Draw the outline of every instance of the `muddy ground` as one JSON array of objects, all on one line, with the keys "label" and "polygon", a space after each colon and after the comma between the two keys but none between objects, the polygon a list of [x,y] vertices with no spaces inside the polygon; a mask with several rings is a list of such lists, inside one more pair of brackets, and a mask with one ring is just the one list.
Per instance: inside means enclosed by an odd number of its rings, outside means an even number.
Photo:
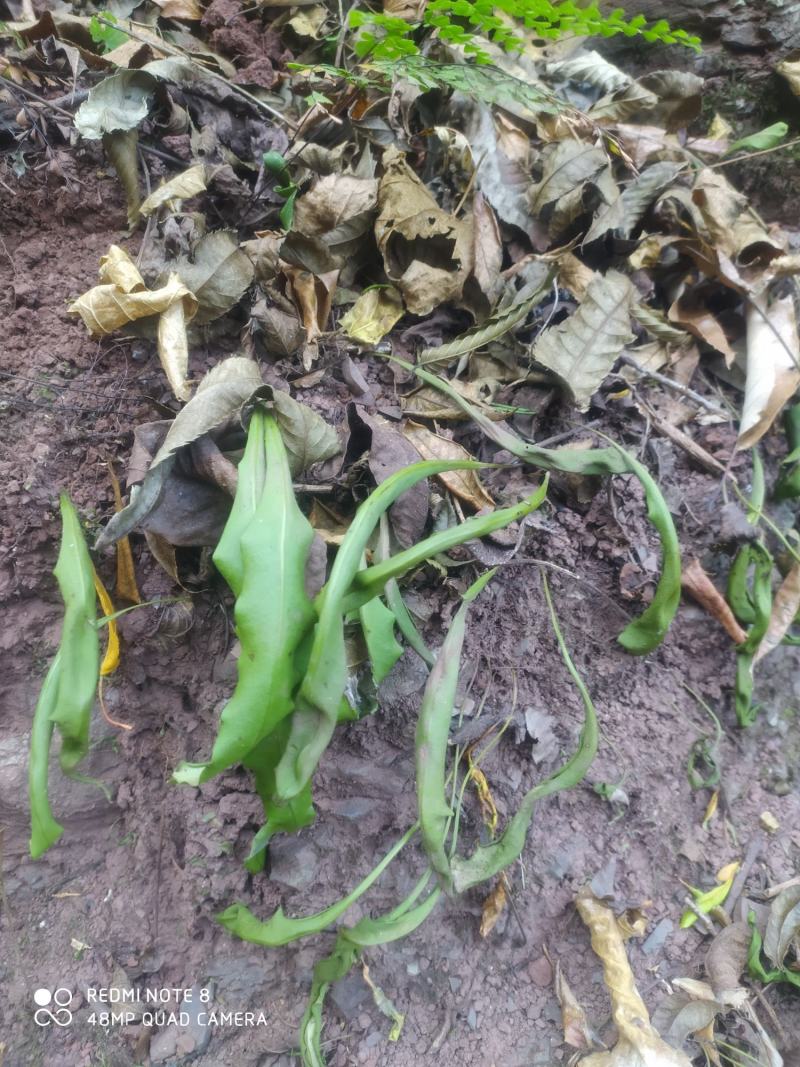
[{"label": "muddy ground", "polygon": [[[266,917],[279,904],[294,914],[317,910],[355,883],[414,819],[412,735],[425,670],[409,651],[383,686],[379,714],[341,729],[320,768],[317,825],[273,846],[271,874],[251,877],[240,864],[260,820],[247,773],[230,773],[198,790],[169,784],[172,767],[209,752],[216,713],[232,686],[230,605],[213,577],[194,589],[191,615],[181,607],[135,612],[123,621],[123,664],[108,686],[108,711],[134,729],[119,732],[97,716],[87,773],[103,779],[111,799],[87,784],[58,784],[56,810],[68,813],[63,840],[35,864],[27,858],[26,749],[39,683],[58,639],[60,610],[52,569],[58,547],[57,493],[68,490],[92,533],[112,510],[106,461],[127,455],[133,423],[157,416],[167,398],[154,348],[142,342],[92,341],[66,309],[68,299],[89,286],[108,244],[124,240],[124,208],[118,186],[95,156],[79,160],[68,187],[58,174],[31,171],[2,202],[3,242],[0,246],[3,531],[2,535],[3,671],[0,723],[0,821],[4,828],[2,1000],[4,1067],[124,1067],[148,1063],[288,1067],[315,960],[330,950],[331,937],[271,951],[233,940],[212,918],[235,899]],[[358,969],[334,990],[325,1033],[331,1065],[492,1064],[515,1067],[568,1062],[547,953],[561,964],[601,1033],[610,1021],[600,968],[572,902],[589,878],[621,906],[647,904],[648,937],[630,942],[630,954],[645,1000],[654,1007],[672,976],[699,976],[705,941],[696,930],[678,930],[686,883],[709,886],[716,870],[757,842],[750,886],[778,883],[797,873],[800,833],[797,649],[777,652],[763,671],[759,723],[745,733],[735,728],[732,704],[734,661],[729,639],[698,608],[684,603],[663,647],[643,660],[630,657],[613,640],[657,572],[657,548],[635,487],[618,478],[611,494],[601,490],[584,512],[559,491],[526,531],[519,551],[475,606],[469,628],[465,711],[497,716],[532,709],[542,727],[538,744],[508,732],[485,768],[502,816],[515,807],[515,795],[552,769],[574,745],[583,711],[557,650],[544,605],[538,560],[559,565],[550,575],[567,642],[593,694],[602,724],[601,748],[586,784],[541,804],[522,861],[511,873],[514,907],[485,941],[479,937],[481,893],[443,904],[412,938],[368,953],[370,973],[407,1018],[399,1042],[388,1042],[389,1022],[377,1009]],[[645,456],[662,481],[686,553],[699,555],[713,574],[727,568],[719,484],[665,439],[644,440],[642,422],[623,410],[603,425]],[[217,1011],[264,1013],[265,1026],[216,1026],[206,1049],[195,1047],[191,1032],[104,1024],[84,997],[88,987],[209,989]],[[718,710],[727,732],[720,748],[724,788],[719,816],[701,828],[709,790],[691,790],[686,771],[690,747],[713,727],[686,685]],[[413,596],[432,646],[440,642],[455,596],[430,574],[417,580]],[[411,887],[422,863],[408,849],[363,904],[377,912],[391,906]],[[73,992],[71,1026],[37,1026],[33,993],[39,987]],[[341,426],[350,392],[332,365],[316,394],[331,420]],[[134,541],[137,572],[144,597],[173,591],[139,540]],[[790,1039],[800,1042],[798,1000],[772,991],[767,994]],[[697,431],[706,450],[726,462],[734,439],[731,427]],[[500,472],[489,482],[498,499],[519,499],[522,472]],[[388,372],[365,358],[360,368],[387,396],[394,387]],[[612,807],[591,786],[619,783],[630,804]],[[229,350],[236,338],[194,350],[198,367]],[[770,836],[758,824],[765,810],[780,824]],[[560,428],[558,416],[535,430],[545,436]],[[104,578],[113,580],[113,559],[100,561]],[[480,818],[472,797],[467,819]],[[746,479],[745,458],[734,468]]]}]

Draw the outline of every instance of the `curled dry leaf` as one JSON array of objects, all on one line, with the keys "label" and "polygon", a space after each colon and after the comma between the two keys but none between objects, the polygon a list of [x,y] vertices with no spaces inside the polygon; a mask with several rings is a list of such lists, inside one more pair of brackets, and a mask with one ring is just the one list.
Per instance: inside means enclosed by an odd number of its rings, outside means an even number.
[{"label": "curled dry leaf", "polygon": [[202,164],[197,164],[164,182],[143,201],[139,209],[140,214],[146,217],[152,214],[165,204],[189,198],[199,194],[206,189],[206,167]]},{"label": "curled dry leaf", "polygon": [[697,558],[693,558],[683,569],[681,577],[681,587],[713,617],[717,620],[736,644],[743,644],[748,636],[737,621],[732,611],[722,595],[717,589]]},{"label": "curled dry leaf", "polygon": [[747,366],[745,392],[737,448],[748,448],[756,444],[767,431],[785,404],[794,394],[800,382],[800,342],[794,303],[791,295],[777,298],[770,304],[765,293],[751,299],[747,315]]},{"label": "curled dry leaf", "polygon": [[329,174],[319,180],[310,191],[299,197],[295,204],[292,230],[281,246],[281,257],[293,265],[320,274],[340,269],[357,254],[373,224],[378,204],[378,182],[374,179],[361,178],[345,174]]},{"label": "curled dry leaf", "polygon": [[735,353],[718,321],[704,305],[702,300],[693,299],[692,294],[685,294],[674,301],[666,313],[669,321],[679,326],[717,350],[724,356],[727,365],[731,366],[735,358]]},{"label": "curled dry leaf", "polygon": [[507,896],[504,878],[501,876],[496,885],[483,902],[480,929],[480,936],[485,939],[493,930],[505,910],[507,903]]},{"label": "curled dry leaf", "polygon": [[599,901],[587,887],[579,892],[576,903],[580,916],[590,930],[592,947],[602,962],[605,982],[611,998],[612,1015],[618,1031],[618,1041],[611,1050],[590,1055],[581,1061],[582,1067],[692,1067],[688,1057],[666,1044],[652,1025],[645,1005],[636,987],[634,977],[628,961],[621,933],[611,910]]},{"label": "curled dry leaf", "polygon": [[754,655],[753,662],[755,664],[780,644],[788,632],[800,608],[800,563],[795,562],[781,584],[774,598],[768,627]]},{"label": "curled dry leaf", "polygon": [[747,199],[735,189],[719,170],[705,169],[697,176],[691,197],[700,210],[708,235],[715,250],[723,252],[738,265],[746,266],[757,261],[766,262],[782,254],[786,250],[766,229],[749,207]]},{"label": "curled dry leaf", "polygon": [[561,1008],[563,1036],[564,1042],[578,1049],[590,1049],[600,1044],[597,1040],[582,1006],[575,995],[564,974],[560,962],[556,960],[554,981],[555,991]]},{"label": "curled dry leaf", "polygon": [[499,276],[503,258],[503,249],[498,222],[493,210],[482,194],[478,193],[475,197],[473,207],[473,275],[490,308],[494,304],[502,284]]},{"label": "curled dry leaf", "polygon": [[[421,457],[426,460],[452,459],[457,461],[473,459],[469,452],[456,442],[434,433],[421,424],[409,420],[403,427],[403,433],[412,443]],[[444,472],[437,477],[455,496],[465,501],[478,510],[486,508],[494,509],[494,502],[481,483],[475,470]]]},{"label": "curled dry leaf", "polygon": [[185,324],[195,315],[198,306],[194,295],[174,272],[170,274],[165,285],[155,290],[148,290],[138,270],[126,252],[117,246],[112,246],[107,256],[102,258],[99,272],[103,283],[94,287],[70,305],[67,311],[79,315],[93,336],[105,336],[131,322],[158,315],[158,347],[159,357],[170,385],[178,399],[185,401],[191,396],[187,380],[188,364],[188,347]]},{"label": "curled dry leaf", "polygon": [[375,234],[387,274],[402,294],[407,309],[415,315],[427,315],[438,305],[460,298],[464,284],[473,267],[472,224],[456,218],[441,209],[425,186],[407,164],[403,153],[391,146],[383,154],[384,174],[380,182],[378,198],[379,212],[375,225]]},{"label": "curled dry leaf", "polygon": [[557,326],[542,332],[531,350],[532,358],[555,373],[571,395],[580,411],[587,410],[592,396],[602,383],[625,346],[633,340],[630,322],[630,310],[637,292],[628,278],[616,271],[610,271],[604,276],[597,275],[588,285],[584,299],[574,314]]},{"label": "curled dry leaf", "polygon": [[341,319],[340,326],[349,337],[365,345],[375,345],[388,333],[404,314],[403,304],[399,291],[392,286],[370,288],[361,295],[350,310]]}]

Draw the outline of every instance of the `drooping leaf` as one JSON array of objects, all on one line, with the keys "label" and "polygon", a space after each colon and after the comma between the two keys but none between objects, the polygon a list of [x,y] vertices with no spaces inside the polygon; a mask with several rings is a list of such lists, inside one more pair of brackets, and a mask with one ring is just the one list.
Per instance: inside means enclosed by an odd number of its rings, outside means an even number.
[{"label": "drooping leaf", "polygon": [[254,361],[244,357],[230,357],[213,367],[201,381],[194,396],[175,418],[163,443],[154,458],[141,487],[128,506],[113,516],[97,541],[98,549],[106,546],[128,533],[154,508],[161,494],[176,451],[232,419],[263,383],[257,366]]},{"label": "drooping leaf", "polygon": [[58,729],[61,739],[60,765],[65,774],[73,771],[88,750],[90,721],[100,669],[99,638],[96,623],[96,597],[94,571],[77,513],[68,496],[62,495],[60,504],[62,524],[61,546],[54,571],[65,606],[60,644],[43,683],[33,720],[29,761],[29,795],[31,811],[30,854],[35,859],[57,841],[64,829],[53,818],[48,797],[49,752],[54,726]]}]

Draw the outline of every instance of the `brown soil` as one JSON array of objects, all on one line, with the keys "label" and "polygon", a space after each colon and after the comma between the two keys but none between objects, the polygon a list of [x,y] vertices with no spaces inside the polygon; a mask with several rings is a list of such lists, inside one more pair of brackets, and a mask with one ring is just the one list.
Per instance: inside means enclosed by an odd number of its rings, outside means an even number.
[{"label": "brown soil", "polygon": [[[90,529],[105,521],[112,507],[106,460],[125,457],[133,423],[156,417],[167,397],[153,349],[140,342],[90,342],[82,325],[66,314],[66,301],[94,281],[99,256],[124,235],[124,209],[116,182],[87,157],[71,192],[58,177],[31,173],[0,201],[5,234],[0,249],[4,418],[0,472],[5,504],[1,567],[3,676],[0,722],[0,823],[4,828],[2,1004],[5,1067],[125,1067],[152,1062],[220,1067],[288,1066],[314,963],[331,947],[331,937],[269,952],[233,939],[213,921],[216,912],[238,899],[265,917],[279,904],[295,915],[318,910],[356,882],[414,818],[412,735],[425,672],[409,652],[386,681],[377,715],[340,730],[319,771],[317,825],[272,849],[272,876],[248,876],[240,863],[260,816],[247,774],[232,772],[196,791],[169,784],[169,773],[180,759],[208,753],[215,717],[234,676],[229,606],[213,579],[190,599],[193,608],[135,612],[122,622],[123,664],[107,688],[109,713],[134,727],[120,732],[97,716],[86,773],[104,780],[112,800],[88,784],[59,783],[56,807],[67,814],[64,839],[35,864],[27,858],[26,752],[31,719],[44,669],[57,642],[60,612],[52,570],[58,545],[57,493],[67,489]],[[597,874],[619,904],[646,905],[652,941],[631,941],[629,951],[646,1001],[654,1007],[671,976],[697,976],[707,942],[694,930],[678,931],[686,883],[708,886],[716,870],[761,836],[750,884],[777,883],[796,874],[800,832],[797,652],[776,652],[761,682],[762,714],[752,730],[736,730],[731,706],[734,659],[729,640],[698,608],[685,604],[661,650],[645,659],[630,658],[613,640],[629,612],[642,608],[625,576],[653,577],[657,550],[635,487],[619,479],[582,514],[561,497],[529,529],[516,561],[505,567],[473,610],[466,661],[475,671],[470,697],[489,715],[530,708],[551,718],[557,742],[537,765],[532,743],[507,734],[485,767],[502,817],[515,807],[515,795],[548,772],[574,745],[582,709],[558,653],[541,592],[539,559],[560,565],[550,577],[567,641],[596,701],[604,735],[590,783],[621,783],[630,805],[617,811],[587,784],[541,805],[521,863],[511,871],[515,907],[486,941],[479,938],[480,893],[443,904],[412,938],[368,953],[369,973],[407,1017],[399,1042],[388,1043],[389,1021],[379,1013],[358,970],[337,989],[327,1011],[326,1040],[331,1065],[494,1064],[512,1067],[568,1062],[545,949],[559,961],[594,1022],[602,1028],[609,1017],[600,968],[572,904],[578,888]],[[92,1026],[86,989],[113,986],[142,989],[205,987],[218,1011],[266,1013],[265,1027],[219,1025],[202,1053],[138,1026]],[[672,443],[657,439],[645,453],[668,493],[685,551],[723,573],[718,482],[692,468]],[[727,731],[720,749],[724,786],[721,814],[701,828],[709,791],[692,791],[685,774],[690,745],[712,725],[683,682],[719,711]],[[353,916],[393,906],[419,873],[420,857],[408,849]],[[75,990],[71,1027],[36,1026],[32,993],[39,987]],[[429,581],[414,590],[427,615],[426,637],[438,646],[453,602],[452,592]],[[134,543],[143,596],[171,591],[140,540]],[[318,387],[333,421],[342,423],[347,390],[333,369]],[[791,1042],[800,1041],[797,1000],[779,993],[770,997]],[[718,428],[700,437],[706,448],[725,460],[733,440]],[[609,428],[637,448],[640,424],[618,420]],[[772,837],[759,830],[759,816],[768,809],[781,825]],[[499,499],[518,494],[500,473],[491,485]],[[113,559],[100,566],[111,583]],[[383,372],[362,366],[376,383]],[[472,797],[468,819],[479,819]]]}]

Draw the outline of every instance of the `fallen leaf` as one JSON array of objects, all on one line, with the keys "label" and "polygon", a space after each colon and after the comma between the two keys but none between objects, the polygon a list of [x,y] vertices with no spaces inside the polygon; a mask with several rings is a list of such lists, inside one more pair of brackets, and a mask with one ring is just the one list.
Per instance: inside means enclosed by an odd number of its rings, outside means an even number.
[{"label": "fallen leaf", "polygon": [[387,275],[400,291],[409,312],[425,316],[440,304],[460,298],[466,280],[472,270],[472,226],[443,211],[425,186],[406,163],[404,154],[393,146],[384,151],[383,160],[384,174],[380,181],[378,198],[379,213],[375,223],[375,235]]},{"label": "fallen leaf", "polygon": [[197,0],[154,0],[154,3],[161,9],[161,13],[164,17],[182,20],[188,20],[192,21],[202,19],[203,15],[203,11]]},{"label": "fallen leaf", "polygon": [[716,1019],[717,1015],[726,1013],[726,1007],[714,999],[711,987],[705,986],[708,996],[698,996],[698,987],[703,987],[704,983],[694,982],[691,991],[681,987],[683,983],[679,980],[673,980],[673,984],[678,990],[660,1002],[653,1015],[653,1024],[667,1041],[678,1049],[682,1048],[689,1037],[704,1029]]},{"label": "fallen leaf", "polygon": [[578,1049],[590,1049],[598,1045],[584,1009],[577,999],[564,974],[559,961],[556,961],[554,982],[555,990],[561,1009],[563,1037],[564,1043]]},{"label": "fallen leaf", "polygon": [[751,211],[747,199],[735,189],[719,171],[708,168],[698,174],[692,192],[692,199],[699,208],[712,245],[723,251],[737,264],[748,265],[756,261],[767,262],[785,252],[785,248],[770,235],[756,215]]},{"label": "fallen leaf", "polygon": [[67,312],[79,315],[93,336],[106,336],[128,323],[153,316],[158,316],[158,347],[159,357],[168,380],[177,398],[183,401],[188,400],[190,392],[186,378],[188,367],[188,347],[185,324],[194,317],[198,306],[195,298],[175,272],[170,274],[165,285],[155,290],[147,290],[137,269],[124,250],[113,245],[106,256],[101,259],[100,276],[113,280],[94,287],[70,305]]},{"label": "fallen leaf", "polygon": [[[572,139],[566,139],[546,145],[542,153],[543,178],[529,189],[530,208],[536,216],[541,216],[547,224],[551,235],[556,235],[587,210],[586,198],[590,185],[602,201],[609,205],[614,204],[618,209],[619,191],[611,176],[608,156],[603,149]],[[618,224],[620,216],[612,214],[607,220],[606,230]]]},{"label": "fallen leaf", "polygon": [[340,319],[340,325],[347,336],[365,345],[375,345],[389,332],[405,312],[400,294],[393,286],[371,287],[361,295],[350,310]]},{"label": "fallen leaf", "polygon": [[104,149],[118,176],[126,198],[127,218],[130,229],[134,228],[139,219],[141,198],[138,167],[138,130],[117,131],[103,134],[102,141]]},{"label": "fallen leaf", "polygon": [[122,70],[107,77],[93,88],[74,116],[75,127],[84,138],[98,140],[108,133],[135,129],[148,114],[157,83],[152,74],[142,70]]},{"label": "fallen leaf", "polygon": [[602,961],[605,982],[611,998],[612,1015],[618,1031],[618,1041],[611,1050],[593,1054],[581,1060],[583,1067],[691,1067],[691,1062],[685,1055],[666,1044],[652,1025],[645,1005],[636,987],[634,977],[627,958],[621,933],[611,910],[600,901],[585,887],[579,892],[576,903],[579,914],[590,930],[592,947]]},{"label": "fallen leaf", "polygon": [[[405,437],[409,439],[421,457],[426,460],[450,459],[456,461],[472,459],[470,453],[456,442],[434,433],[419,423],[407,421],[402,430]],[[494,509],[494,502],[482,485],[476,471],[448,471],[438,475],[438,479],[456,496],[465,501],[478,511],[485,508]]]},{"label": "fallen leaf", "polygon": [[694,302],[688,292],[675,300],[668,310],[667,315],[669,320],[711,346],[724,355],[727,365],[731,366],[735,359],[735,353],[729,342],[725,333],[717,320],[700,301]]},{"label": "fallen leaf", "polygon": [[784,889],[772,903],[764,936],[763,949],[768,959],[778,968],[784,967],[787,954],[792,944],[800,935],[800,886],[795,885]]},{"label": "fallen leaf", "polygon": [[202,164],[197,164],[165,181],[144,200],[139,209],[140,214],[146,217],[152,214],[165,204],[193,197],[206,189],[206,167]]},{"label": "fallen leaf", "polygon": [[743,1006],[748,997],[747,990],[741,986],[740,978],[746,967],[751,937],[750,930],[746,923],[735,922],[719,931],[714,937],[706,955],[704,964],[715,998],[722,1004],[738,1010]]},{"label": "fallen leaf", "polygon": [[754,665],[780,644],[788,632],[800,608],[800,563],[795,561],[781,584],[773,600],[769,623],[766,632],[756,650],[753,659]]},{"label": "fallen leaf", "polygon": [[612,92],[625,87],[631,83],[631,77],[623,72],[594,50],[585,50],[568,59],[547,63],[544,68],[548,80],[568,80],[577,83],[590,85],[604,92]]},{"label": "fallen leaf", "polygon": [[683,569],[681,576],[681,587],[688,593],[724,628],[735,644],[743,644],[747,639],[747,635],[738,622],[729,606],[702,567],[698,559],[694,557]]},{"label": "fallen leaf", "polygon": [[251,260],[239,247],[237,237],[232,231],[220,230],[205,234],[192,249],[191,256],[183,255],[170,265],[170,272],[177,272],[182,282],[194,295],[198,305],[195,321],[199,325],[208,323],[228,311],[236,304],[253,281],[254,270]]},{"label": "fallen leaf", "polygon": [[265,393],[271,400],[287,453],[292,474],[296,476],[315,463],[331,458],[340,451],[339,437],[333,427],[308,406],[295,400],[286,392],[265,386]]},{"label": "fallen leaf", "polygon": [[501,877],[493,889],[483,901],[480,928],[480,936],[485,939],[491,933],[505,910],[507,903],[507,896],[503,877]]},{"label": "fallen leaf", "polygon": [[747,316],[747,368],[744,400],[737,443],[737,448],[748,448],[756,444],[767,431],[785,404],[794,394],[800,382],[798,363],[800,359],[800,342],[795,309],[792,295],[776,298],[770,305],[766,294],[751,298]]},{"label": "fallen leaf", "polygon": [[320,275],[315,275],[301,268],[285,265],[284,272],[290,283],[292,294],[301,316],[306,332],[306,340],[309,345],[314,345],[326,328],[331,309],[333,296],[340,273],[336,270]]},{"label": "fallen leaf", "polygon": [[[244,357],[229,357],[212,368],[199,383],[196,393],[171,423],[162,443],[152,460],[142,483],[126,508],[114,515],[98,539],[96,548],[101,549],[128,533],[154,511],[160,499],[177,451],[203,435],[221,426],[237,417],[243,406],[263,384],[257,363]],[[168,536],[163,530],[157,529],[157,533]]]},{"label": "fallen leaf", "polygon": [[497,218],[483,195],[479,192],[475,197],[473,204],[473,275],[490,308],[494,305],[502,284],[499,276],[503,258],[503,248]]},{"label": "fallen leaf", "polygon": [[378,206],[378,180],[343,174],[330,174],[318,180],[311,190],[299,197],[295,203],[292,227],[281,247],[281,258],[295,266],[319,275],[341,268],[358,253],[373,225]]},{"label": "fallen leaf", "polygon": [[634,340],[630,325],[630,309],[637,292],[629,279],[617,271],[610,271],[604,276],[598,276],[588,285],[584,299],[576,311],[562,323],[543,332],[530,350],[533,359],[553,372],[568,391],[579,410],[587,410],[592,396],[602,383],[625,346]]}]

